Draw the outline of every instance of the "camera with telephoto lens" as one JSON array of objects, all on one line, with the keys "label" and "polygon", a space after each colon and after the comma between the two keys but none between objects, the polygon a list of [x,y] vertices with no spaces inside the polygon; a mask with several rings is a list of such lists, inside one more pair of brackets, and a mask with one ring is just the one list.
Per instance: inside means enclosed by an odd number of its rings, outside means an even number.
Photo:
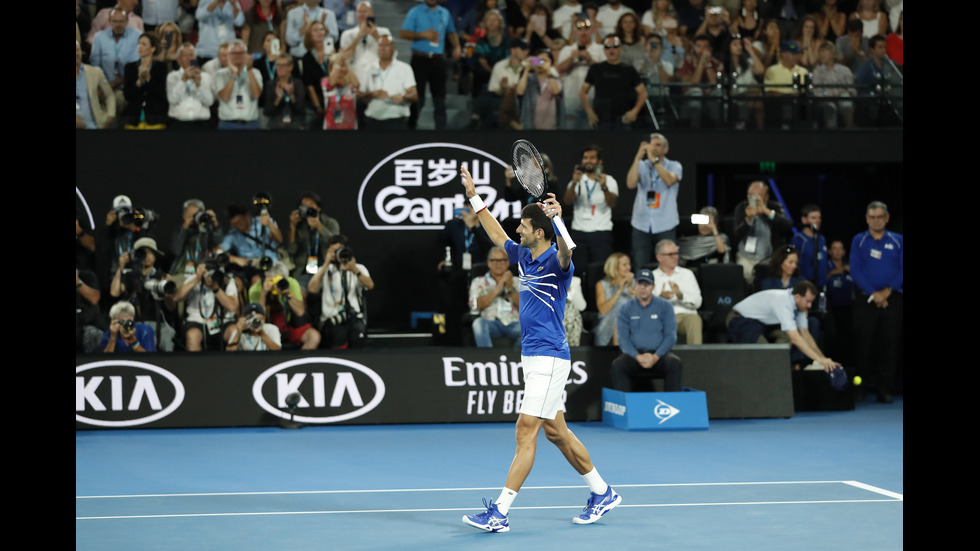
[{"label": "camera with telephoto lens", "polygon": [[262,316],[256,313],[251,313],[246,319],[246,330],[253,333],[257,333],[262,330],[264,323]]},{"label": "camera with telephoto lens", "polygon": [[160,301],[167,295],[176,294],[177,286],[173,280],[157,279],[143,279],[143,289],[149,292],[155,300]]},{"label": "camera with telephoto lens", "polygon": [[280,275],[277,275],[271,278],[274,285],[270,292],[274,295],[277,295],[289,292],[289,283],[288,279]]},{"label": "camera with telephoto lens", "polygon": [[346,246],[342,246],[342,247],[338,249],[336,253],[336,257],[339,263],[343,264],[348,262],[352,259],[354,255],[352,249]]},{"label": "camera with telephoto lens", "polygon": [[132,319],[118,319],[117,322],[122,330],[130,331],[134,330],[135,326],[135,321]]},{"label": "camera with telephoto lens", "polygon": [[203,229],[212,224],[214,220],[210,213],[204,210],[199,210],[194,216],[194,220],[195,224]]},{"label": "camera with telephoto lens", "polygon": [[229,281],[232,276],[227,270],[228,262],[228,258],[227,254],[220,254],[215,257],[205,260],[206,276],[218,285],[222,289],[227,287]]},{"label": "camera with telephoto lens", "polygon": [[302,220],[305,220],[309,218],[319,218],[319,212],[316,208],[303,205],[298,206],[298,212]]},{"label": "camera with telephoto lens", "polygon": [[271,207],[272,200],[270,194],[266,192],[258,192],[252,199],[253,206],[255,215],[260,215],[267,214]]},{"label": "camera with telephoto lens", "polygon": [[158,218],[156,212],[150,209],[142,208],[137,208],[121,207],[116,209],[117,217],[120,224],[128,226],[134,226],[142,230],[148,230],[154,225]]}]

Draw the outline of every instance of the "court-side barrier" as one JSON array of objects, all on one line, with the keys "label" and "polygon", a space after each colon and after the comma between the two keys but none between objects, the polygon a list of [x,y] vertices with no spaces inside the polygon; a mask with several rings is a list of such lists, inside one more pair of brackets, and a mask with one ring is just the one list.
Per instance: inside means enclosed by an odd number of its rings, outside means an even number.
[{"label": "court-side barrier", "polygon": [[[508,348],[424,348],[316,353],[184,353],[141,355],[76,355],[76,429],[105,429],[276,426],[289,421],[307,425],[441,423],[514,421],[521,405],[523,382],[518,351]],[[793,417],[794,411],[787,345],[678,345],[674,350],[684,361],[683,385],[705,391],[710,418]],[[564,404],[567,421],[600,421],[602,417],[602,388],[610,386],[609,367],[618,349],[574,348]]]}]

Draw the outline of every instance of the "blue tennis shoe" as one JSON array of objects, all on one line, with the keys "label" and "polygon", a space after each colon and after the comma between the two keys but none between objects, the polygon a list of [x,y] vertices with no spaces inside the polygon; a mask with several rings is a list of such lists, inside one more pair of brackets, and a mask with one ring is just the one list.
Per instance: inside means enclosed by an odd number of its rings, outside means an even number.
[{"label": "blue tennis shoe", "polygon": [[464,523],[488,532],[508,532],[510,529],[507,515],[502,514],[498,509],[496,504],[483,499],[483,502],[487,509],[482,513],[470,515],[465,515],[461,518]]},{"label": "blue tennis shoe", "polygon": [[620,504],[621,500],[621,496],[614,491],[611,486],[608,486],[606,492],[603,494],[592,493],[582,514],[577,516],[572,519],[573,523],[578,524],[592,524],[613,508]]}]

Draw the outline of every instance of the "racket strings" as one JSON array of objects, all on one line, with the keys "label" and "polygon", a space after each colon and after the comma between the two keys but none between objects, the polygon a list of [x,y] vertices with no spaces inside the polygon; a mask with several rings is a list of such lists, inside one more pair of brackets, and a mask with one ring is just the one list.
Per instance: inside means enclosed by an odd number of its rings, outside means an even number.
[{"label": "racket strings", "polygon": [[517,147],[514,156],[514,170],[519,180],[527,189],[532,195],[539,196],[543,194],[545,187],[544,172],[544,168],[538,160],[536,155],[528,148],[522,145]]}]

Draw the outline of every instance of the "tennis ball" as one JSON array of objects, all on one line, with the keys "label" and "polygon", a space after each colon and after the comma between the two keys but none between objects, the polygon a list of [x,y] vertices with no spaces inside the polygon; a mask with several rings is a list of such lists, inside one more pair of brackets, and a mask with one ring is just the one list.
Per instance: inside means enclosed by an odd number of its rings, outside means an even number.
[{"label": "tennis ball", "polygon": [[862,383],[862,378],[859,376],[855,376],[853,379],[853,384],[856,386],[860,386]]}]

